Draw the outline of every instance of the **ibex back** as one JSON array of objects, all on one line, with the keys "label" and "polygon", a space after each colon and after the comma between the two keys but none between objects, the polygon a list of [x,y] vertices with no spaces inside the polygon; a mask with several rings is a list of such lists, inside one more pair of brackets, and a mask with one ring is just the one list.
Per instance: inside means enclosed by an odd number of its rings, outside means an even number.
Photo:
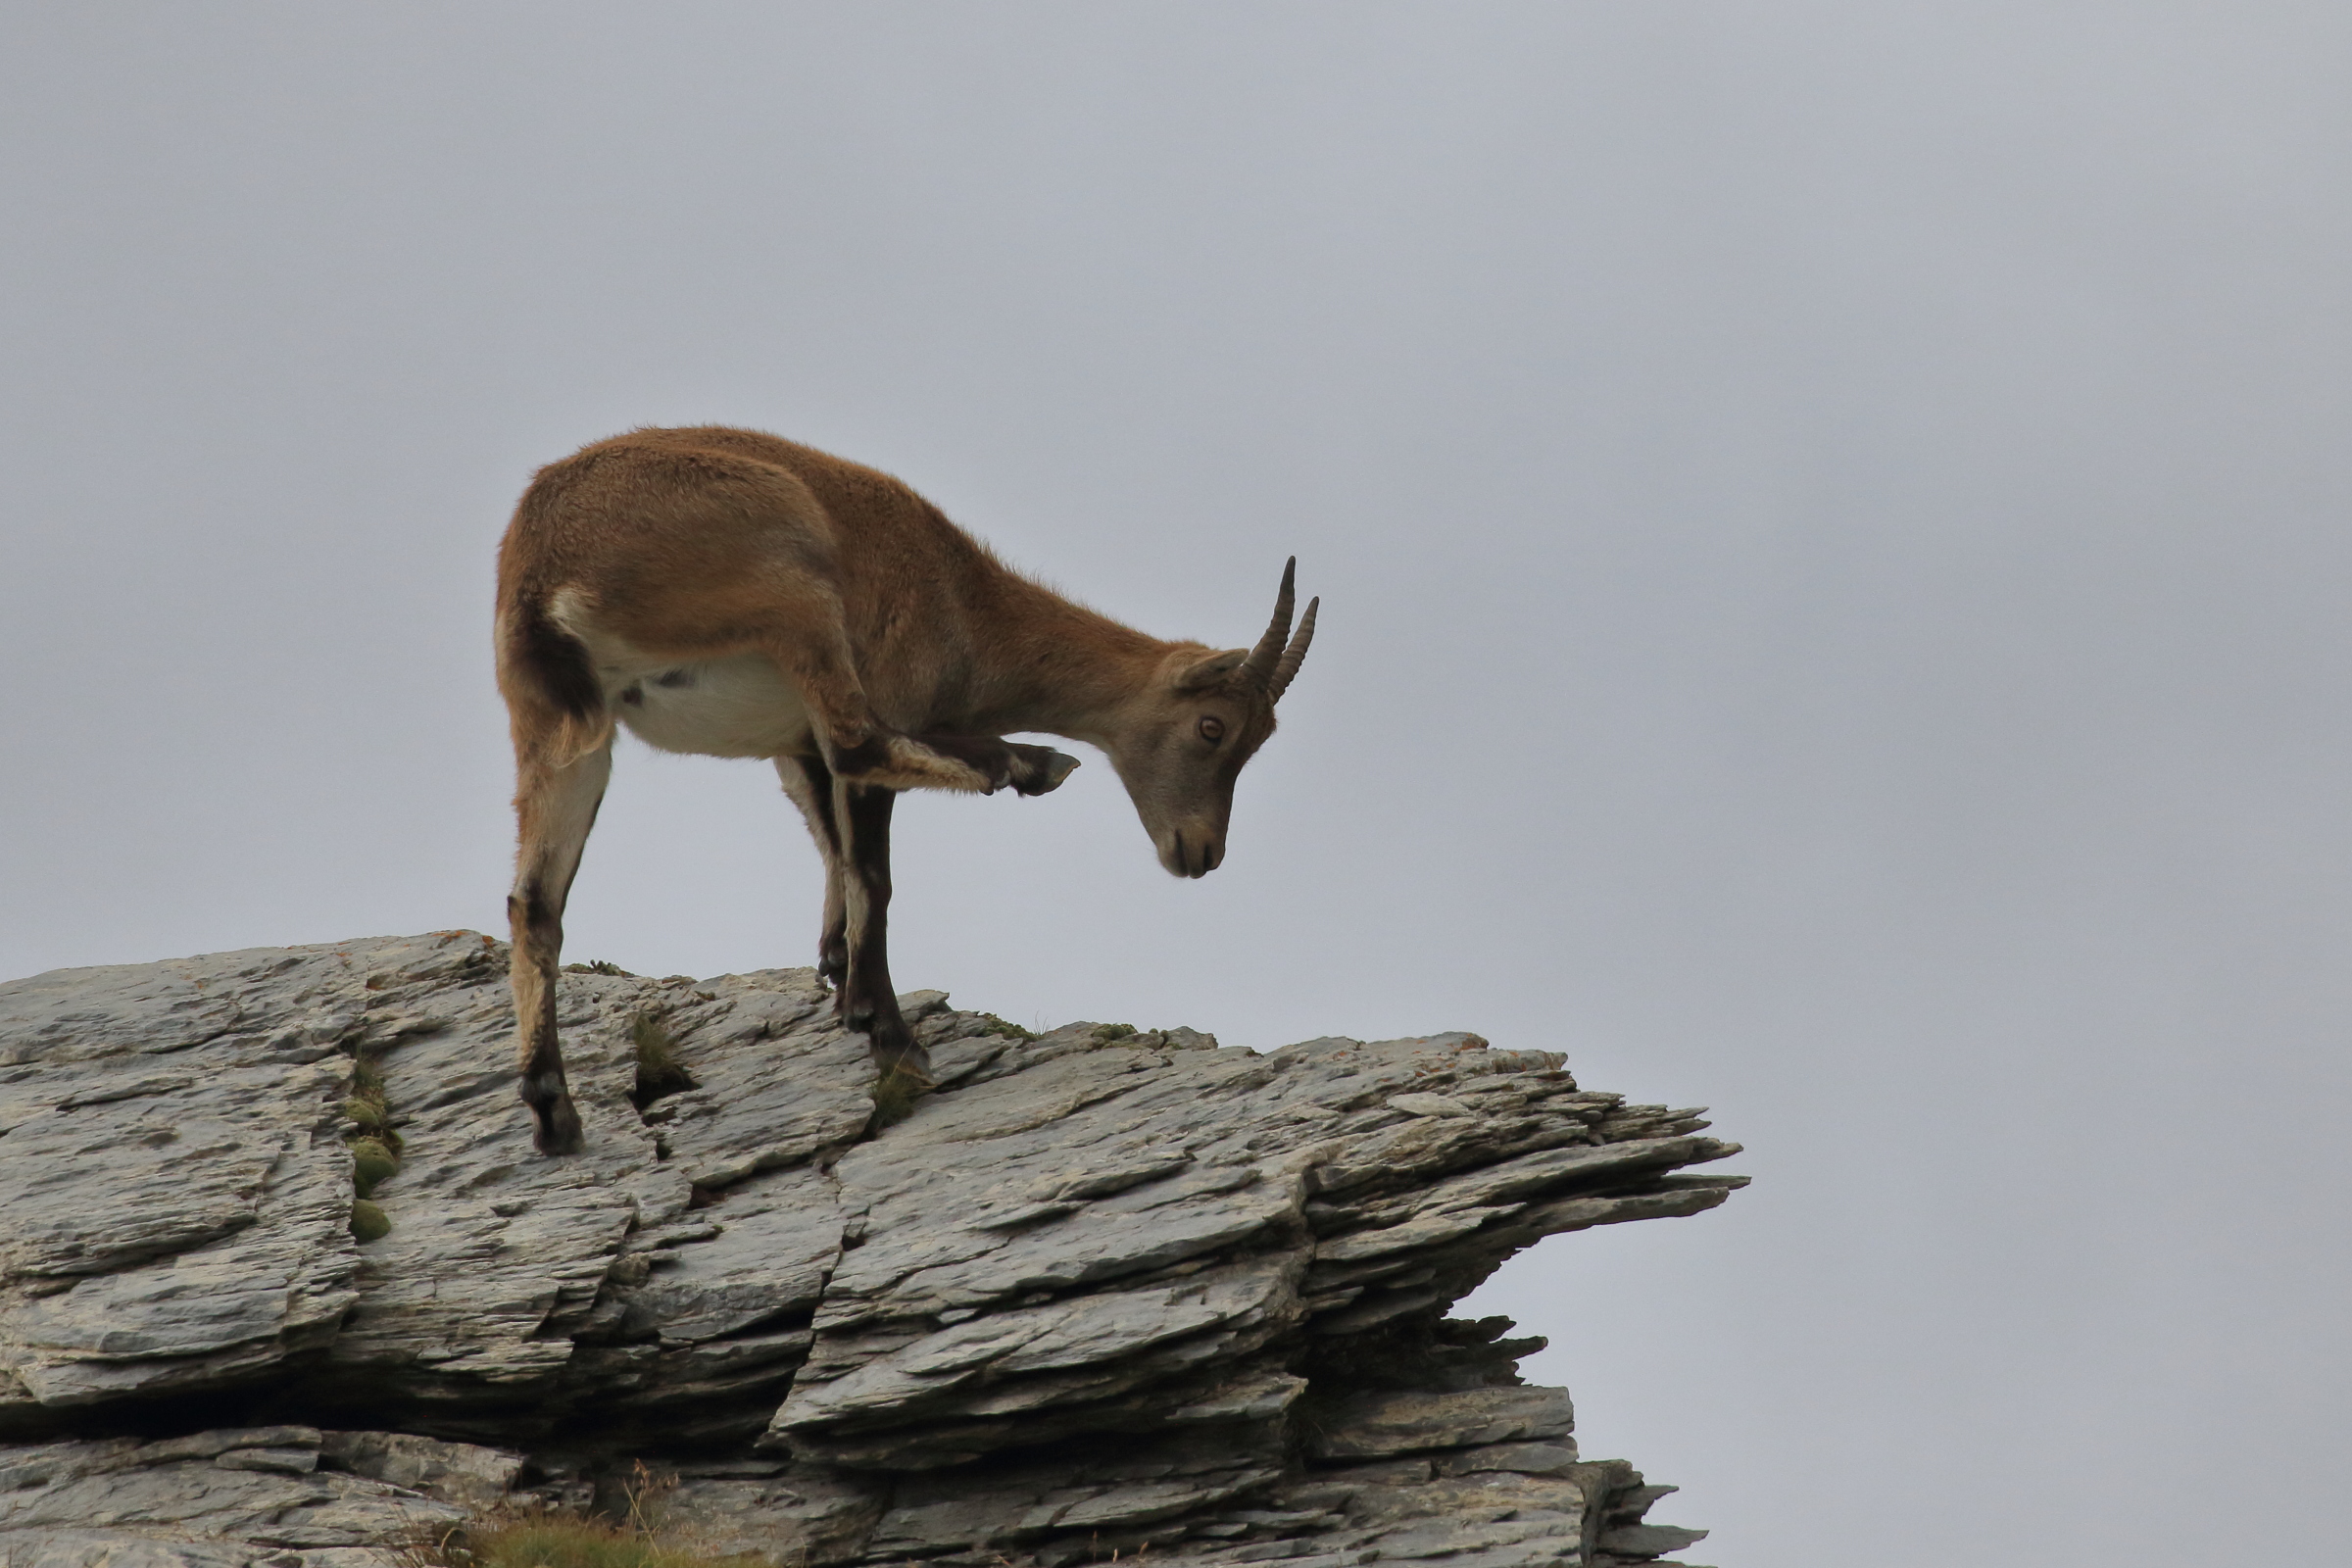
[{"label": "ibex back", "polygon": [[1286,564],[1272,624],[1252,651],[1154,639],[1061,598],[1008,568],[906,485],[882,473],[760,432],[706,427],[642,430],[594,444],[539,472],[521,499],[500,553],[496,654],[517,759],[518,865],[509,907],[521,1088],[543,1152],[576,1151],[583,1132],[566,1088],[555,1018],[563,912],[609,776],[616,722],[664,751],[771,760],[822,853],[828,885],[817,964],[849,1028],[867,1031],[881,1071],[927,1083],[928,1063],[898,1009],[885,956],[889,824],[897,792],[919,788],[1040,795],[1060,784],[1077,760],[1045,747],[1004,742],[1005,733],[1042,732],[1089,743],[1108,755],[1169,872],[1199,878],[1221,863],[1236,775],[1275,727],[1274,710],[1313,636],[1313,602],[1292,636],[1293,568]]}]

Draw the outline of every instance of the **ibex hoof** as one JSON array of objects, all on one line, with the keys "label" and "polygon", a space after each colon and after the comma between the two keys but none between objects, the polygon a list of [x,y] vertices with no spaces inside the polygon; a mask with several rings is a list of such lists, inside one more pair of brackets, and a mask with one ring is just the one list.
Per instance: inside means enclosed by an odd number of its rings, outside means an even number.
[{"label": "ibex hoof", "polygon": [[578,1153],[584,1144],[584,1132],[580,1118],[564,1085],[559,1080],[551,1083],[540,1077],[526,1077],[520,1089],[520,1095],[534,1117],[534,1145],[540,1153],[548,1155]]},{"label": "ibex hoof", "polygon": [[1011,783],[1017,794],[1030,797],[1048,793],[1056,788],[1080,765],[1080,760],[1050,748],[1020,743],[1006,743],[1013,760]]}]

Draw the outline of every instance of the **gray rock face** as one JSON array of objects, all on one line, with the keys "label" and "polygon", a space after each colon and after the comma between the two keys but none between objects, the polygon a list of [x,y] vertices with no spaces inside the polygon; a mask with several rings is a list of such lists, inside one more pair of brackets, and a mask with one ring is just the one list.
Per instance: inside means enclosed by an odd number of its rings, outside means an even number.
[{"label": "gray rock face", "polygon": [[[540,1159],[512,1088],[504,947],[468,932],[43,974],[0,994],[0,1562],[353,1567],[418,1528],[526,1499],[586,1501],[641,1457],[678,1479],[667,1506],[716,1548],[800,1564],[1028,1557],[1050,1566],[1130,1549],[1213,1563],[1434,1558],[1492,1565],[1648,1560],[1698,1538],[1642,1518],[1657,1494],[1624,1464],[1580,1459],[1565,1393],[1520,1387],[1511,1362],[1539,1345],[1443,1315],[1505,1257],[1550,1233],[1710,1208],[1741,1181],[1687,1171],[1731,1152],[1697,1116],[1580,1090],[1552,1053],[1493,1050],[1473,1035],[1231,1051],[1193,1031],[1073,1024],[1037,1038],[921,992],[901,1001],[932,1054],[939,1085],[902,1123],[875,1130],[870,1058],[806,969],[694,980],[566,972],[559,1014],[588,1145],[579,1156]],[[400,1167],[371,1191],[390,1230],[362,1245],[352,1231],[354,1073],[380,1086]],[[649,1039],[669,1051],[685,1078],[639,1075]]]},{"label": "gray rock face", "polygon": [[319,1469],[322,1436],[316,1428],[286,1427],[199,1432],[183,1438],[142,1443],[134,1439],[56,1443],[0,1449],[0,1564],[98,1563],[240,1568],[267,1563],[337,1568],[393,1562],[383,1545],[464,1521],[466,1511],[413,1490],[357,1475]]}]

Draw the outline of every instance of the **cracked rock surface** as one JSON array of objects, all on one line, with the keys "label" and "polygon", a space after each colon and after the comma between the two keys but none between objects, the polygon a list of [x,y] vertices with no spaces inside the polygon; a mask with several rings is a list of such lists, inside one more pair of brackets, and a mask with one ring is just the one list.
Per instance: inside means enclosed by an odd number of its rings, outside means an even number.
[{"label": "cracked rock surface", "polygon": [[[1192,1564],[1438,1560],[1467,1568],[1654,1561],[1702,1534],[1645,1521],[1657,1489],[1621,1461],[1582,1459],[1565,1392],[1521,1386],[1513,1362],[1543,1344],[1445,1314],[1507,1256],[1553,1233],[1711,1208],[1742,1181],[1691,1170],[1732,1152],[1698,1116],[1581,1090],[1553,1053],[1494,1050],[1469,1034],[1240,1051],[1192,1031],[1076,1023],[1038,1037],[923,992],[903,998],[940,1084],[901,1123],[875,1128],[870,1056],[808,969],[667,981],[579,968],[563,976],[559,1022],[588,1143],[579,1156],[537,1157],[512,1085],[505,947],[475,933],[452,932],[49,973],[0,988],[0,1567],[381,1568],[400,1543],[502,1506],[609,1503],[638,1460],[675,1480],[667,1514],[708,1547],[787,1564],[1067,1562],[1151,1550]],[[354,1074],[380,1085],[399,1166],[368,1194],[390,1228],[362,1244],[354,1232]],[[640,1068],[650,1039],[674,1065]]]}]

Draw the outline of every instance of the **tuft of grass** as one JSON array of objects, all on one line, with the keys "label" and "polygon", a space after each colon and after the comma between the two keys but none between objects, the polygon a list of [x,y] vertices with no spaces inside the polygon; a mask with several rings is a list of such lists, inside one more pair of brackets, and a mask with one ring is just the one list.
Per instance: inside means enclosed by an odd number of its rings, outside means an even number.
[{"label": "tuft of grass", "polygon": [[640,1110],[663,1096],[696,1087],[696,1082],[685,1069],[678,1042],[658,1013],[642,1012],[635,1017],[630,1028],[636,1062],[636,1081],[630,1099]]},{"label": "tuft of grass", "polygon": [[422,1568],[733,1568],[763,1564],[763,1559],[749,1555],[716,1555],[604,1521],[574,1515],[503,1520],[469,1529],[462,1545],[453,1543],[423,1556]]},{"label": "tuft of grass", "polygon": [[1097,1026],[1092,1033],[1097,1042],[1105,1044],[1134,1035],[1139,1032],[1133,1024],[1117,1023],[1104,1023]]},{"label": "tuft of grass", "polygon": [[983,1033],[1009,1038],[1018,1041],[1026,1041],[1040,1038],[1036,1032],[991,1013],[979,1013]]},{"label": "tuft of grass", "polygon": [[501,1512],[437,1537],[416,1540],[404,1554],[404,1568],[757,1568],[765,1561],[758,1556],[716,1553],[704,1548],[691,1533],[662,1530],[665,1500],[676,1482],[656,1474],[638,1460],[632,1478],[621,1486],[626,1511],[618,1520],[572,1509]]},{"label": "tuft of grass", "polygon": [[586,962],[575,962],[563,966],[565,972],[626,977],[633,977],[630,972],[607,960],[593,960]]},{"label": "tuft of grass", "polygon": [[584,1519],[554,1519],[502,1525],[472,1533],[470,1549],[473,1568],[686,1568],[716,1560],[689,1551],[676,1550],[614,1526]]},{"label": "tuft of grass", "polygon": [[352,1091],[355,1096],[371,1096],[380,1100],[384,1093],[385,1086],[378,1063],[363,1052],[356,1054],[352,1078]]},{"label": "tuft of grass", "polygon": [[888,1070],[877,1082],[871,1095],[875,1109],[867,1125],[869,1135],[905,1120],[911,1115],[920,1098],[934,1087],[932,1081],[922,1074],[905,1066],[898,1066]]},{"label": "tuft of grass", "polygon": [[390,1219],[381,1206],[367,1199],[356,1199],[352,1204],[349,1224],[350,1232],[359,1244],[364,1245],[378,1240],[387,1235],[392,1227]]},{"label": "tuft of grass", "polygon": [[402,1140],[391,1127],[385,1084],[376,1061],[363,1053],[355,1058],[350,1091],[343,1104],[344,1116],[359,1125],[362,1137],[373,1137],[382,1143],[396,1159],[402,1153]]}]

